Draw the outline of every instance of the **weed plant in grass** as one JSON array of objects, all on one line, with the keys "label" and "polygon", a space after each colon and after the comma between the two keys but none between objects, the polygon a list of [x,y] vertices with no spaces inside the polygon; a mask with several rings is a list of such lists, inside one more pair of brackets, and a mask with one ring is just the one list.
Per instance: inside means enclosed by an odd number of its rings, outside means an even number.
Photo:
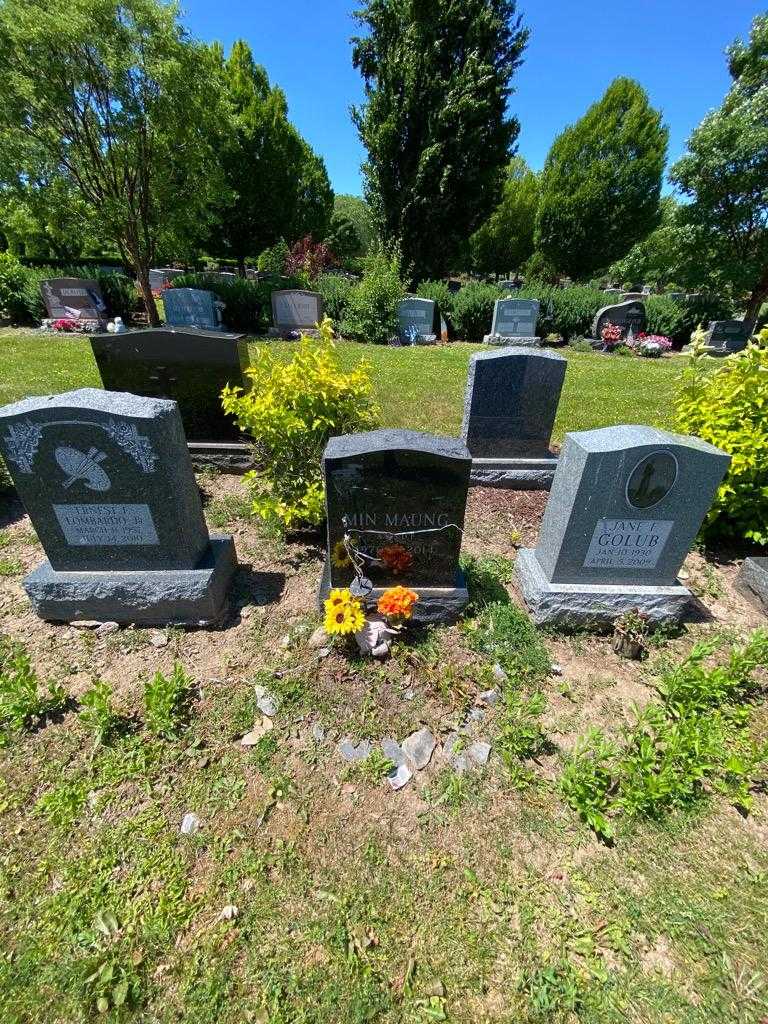
[{"label": "weed plant in grass", "polygon": [[49,682],[42,691],[37,675],[31,664],[30,658],[24,646],[0,634],[0,746],[6,745],[12,734],[31,728],[47,715],[60,711],[65,706],[66,696],[64,689],[57,683]]},{"label": "weed plant in grass", "polygon": [[156,736],[168,739],[176,737],[187,723],[189,716],[189,707],[192,696],[191,681],[180,662],[176,661],[169,677],[158,671],[151,680],[146,683],[144,688],[145,722],[149,730]]}]

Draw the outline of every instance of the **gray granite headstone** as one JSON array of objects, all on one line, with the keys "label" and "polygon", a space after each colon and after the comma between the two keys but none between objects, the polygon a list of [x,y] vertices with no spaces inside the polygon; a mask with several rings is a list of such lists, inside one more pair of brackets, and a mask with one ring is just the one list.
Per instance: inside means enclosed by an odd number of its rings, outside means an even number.
[{"label": "gray granite headstone", "polygon": [[243,440],[235,421],[222,410],[221,394],[225,385],[244,386],[244,374],[249,362],[247,342],[242,334],[184,328],[159,327],[114,334],[107,333],[91,336],[91,345],[105,390],[174,400],[178,403],[187,442]]},{"label": "gray granite headstone", "polygon": [[414,588],[421,596],[414,616],[425,622],[452,618],[468,598],[458,565],[472,457],[461,440],[405,430],[382,430],[331,438],[323,455],[328,533],[328,565],[321,596],[331,587],[348,587],[356,576],[344,552],[343,539],[348,532],[355,549],[362,553],[366,577],[373,586],[372,600],[388,587],[400,584]]},{"label": "gray granite headstone", "polygon": [[437,337],[435,329],[436,304],[434,300],[417,297],[407,297],[399,302],[397,308],[398,327],[400,340],[406,343],[410,343],[412,334],[417,344],[430,343],[436,341]]},{"label": "gray granite headstone", "polygon": [[98,282],[94,280],[68,278],[45,280],[41,282],[41,292],[49,319],[70,319],[102,322],[106,320],[107,308]]},{"label": "gray granite headstone", "polygon": [[562,355],[548,350],[510,347],[496,351],[474,353],[470,360],[462,428],[462,437],[473,457],[472,482],[476,484],[514,487],[518,489],[540,489],[550,485],[558,459],[549,448],[552,430],[568,362]]},{"label": "gray granite headstone", "polygon": [[678,571],[692,544],[730,462],[730,455],[697,438],[673,434],[647,426],[618,426],[567,434],[535,549],[520,552],[517,563],[524,594],[537,622],[590,623],[606,622],[630,608],[637,608],[655,619],[678,619],[691,597],[677,579]]},{"label": "gray granite headstone", "polygon": [[164,291],[163,296],[166,323],[169,327],[176,326],[189,326],[209,330],[218,330],[221,324],[220,305],[214,293],[206,290],[189,288],[169,288]]},{"label": "gray granite headstone", "polygon": [[236,565],[231,537],[209,538],[176,402],[88,389],[27,399],[0,409],[0,450],[49,561],[26,578],[24,585],[37,612],[44,618],[66,621],[74,619],[151,623],[212,621],[221,615],[227,586]]},{"label": "gray granite headstone", "polygon": [[724,320],[720,321],[711,321],[703,342],[706,347],[708,354],[715,356],[726,356],[743,350],[747,345],[752,334],[751,325],[740,320]]},{"label": "gray granite headstone", "polygon": [[492,321],[491,334],[505,339],[514,338],[527,338],[536,336],[536,325],[539,314],[540,304],[538,300],[528,299],[504,298],[496,300],[494,307],[494,312]]},{"label": "gray granite headstone", "polygon": [[737,590],[759,610],[768,617],[768,557],[762,556],[745,558],[738,574],[735,585]]},{"label": "gray granite headstone", "polygon": [[314,330],[323,319],[324,307],[322,295],[312,291],[296,289],[273,290],[271,296],[273,331],[280,334],[288,332]]},{"label": "gray granite headstone", "polygon": [[602,328],[609,323],[615,326],[621,326],[624,336],[628,335],[630,330],[636,335],[647,330],[647,317],[644,303],[639,300],[631,300],[601,308],[596,315],[591,325],[591,337],[600,341]]},{"label": "gray granite headstone", "polygon": [[149,279],[150,287],[155,290],[162,289],[171,282],[174,278],[184,274],[185,270],[174,268],[169,268],[152,268],[149,272]]}]

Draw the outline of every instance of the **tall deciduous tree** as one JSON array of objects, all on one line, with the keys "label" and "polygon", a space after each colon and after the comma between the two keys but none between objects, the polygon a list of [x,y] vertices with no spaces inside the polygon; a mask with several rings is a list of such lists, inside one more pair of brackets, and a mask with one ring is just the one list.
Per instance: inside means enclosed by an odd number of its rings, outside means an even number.
[{"label": "tall deciduous tree", "polygon": [[672,168],[670,178],[690,201],[682,208],[682,219],[694,231],[694,243],[705,253],[710,254],[713,276],[723,284],[748,295],[745,318],[754,322],[762,303],[768,299],[768,14],[755,17],[748,43],[737,42],[728,50],[729,66],[734,82],[720,108],[707,115],[688,140],[687,152]]},{"label": "tall deciduous tree", "polygon": [[501,202],[488,219],[470,239],[470,250],[473,267],[478,271],[487,273],[516,271],[534,252],[534,233],[539,197],[539,185],[538,178],[521,157],[514,157],[507,168]]},{"label": "tall deciduous tree", "polygon": [[58,173],[94,212],[104,236],[113,241],[136,271],[150,322],[159,323],[148,277],[160,237],[166,232],[178,238],[191,234],[208,215],[211,197],[220,192],[210,141],[222,119],[217,108],[217,93],[208,86],[214,74],[209,50],[189,40],[177,21],[177,7],[154,0],[0,0],[0,174],[14,179]]},{"label": "tall deciduous tree", "polygon": [[519,131],[518,120],[505,114],[513,73],[520,63],[528,34],[522,27],[513,0],[368,0],[354,15],[367,33],[353,40],[353,62],[364,78],[366,103],[352,110],[353,118],[368,154],[365,166],[366,193],[384,237],[399,240],[405,262],[419,278],[438,276],[449,269],[470,236],[492,212],[500,197],[503,174]]},{"label": "tall deciduous tree", "polygon": [[376,228],[370,208],[367,202],[361,197],[348,194],[336,194],[334,200],[333,217],[351,221],[354,226],[355,234],[359,240],[362,252],[367,253],[371,248],[376,238]]},{"label": "tall deciduous tree", "polygon": [[668,137],[659,112],[653,109],[643,88],[633,80],[619,77],[577,123],[565,129],[554,142],[543,169],[536,232],[537,249],[559,270],[577,279],[585,278],[625,255],[636,242],[653,230],[659,219],[659,201]]},{"label": "tall deciduous tree", "polygon": [[225,61],[221,47],[215,44],[212,50],[220,69],[220,78],[229,108],[228,130],[220,136],[218,153],[229,195],[222,207],[208,243],[209,250],[219,255],[236,258],[241,276],[245,275],[246,256],[256,255],[282,237],[293,240],[310,233],[321,239],[329,223],[333,199],[325,167],[289,121],[286,97],[279,87],[270,85],[266,70],[255,62],[250,48],[244,40],[237,40]]}]

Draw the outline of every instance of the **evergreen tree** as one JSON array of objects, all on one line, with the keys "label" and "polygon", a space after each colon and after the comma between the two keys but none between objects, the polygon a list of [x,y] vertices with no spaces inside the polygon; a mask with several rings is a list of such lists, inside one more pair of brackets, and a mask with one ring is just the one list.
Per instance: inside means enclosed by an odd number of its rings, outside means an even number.
[{"label": "evergreen tree", "polygon": [[353,109],[353,118],[368,155],[364,169],[367,196],[383,237],[400,242],[405,263],[417,278],[436,277],[446,272],[465,247],[467,239],[491,213],[499,200],[505,169],[520,128],[516,119],[505,115],[513,77],[528,38],[512,0],[368,0],[354,15],[367,34],[353,39],[353,62],[364,78],[366,103]]},{"label": "evergreen tree", "polygon": [[548,155],[541,179],[541,190],[536,229],[536,247],[560,271],[576,279],[585,279],[625,255],[635,243],[652,231],[659,221],[659,203],[668,136],[659,112],[651,107],[646,93],[638,83],[626,78],[617,78],[608,88],[601,100],[594,104],[580,120],[559,134]]}]

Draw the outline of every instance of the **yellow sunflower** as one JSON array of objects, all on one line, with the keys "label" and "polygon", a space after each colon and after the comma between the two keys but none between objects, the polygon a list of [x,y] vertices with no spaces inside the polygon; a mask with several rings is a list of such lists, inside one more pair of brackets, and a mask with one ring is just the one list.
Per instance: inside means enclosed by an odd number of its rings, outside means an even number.
[{"label": "yellow sunflower", "polygon": [[[326,632],[331,635],[337,634],[342,635],[359,632],[363,627],[365,622],[365,618],[361,602],[351,598],[348,591],[332,591],[330,596],[325,602],[325,618],[324,627]],[[346,594],[346,599],[337,597]]]},{"label": "yellow sunflower", "polygon": [[344,541],[340,539],[334,546],[331,555],[331,560],[333,565],[338,568],[347,568],[352,565],[352,561],[349,556]]}]

